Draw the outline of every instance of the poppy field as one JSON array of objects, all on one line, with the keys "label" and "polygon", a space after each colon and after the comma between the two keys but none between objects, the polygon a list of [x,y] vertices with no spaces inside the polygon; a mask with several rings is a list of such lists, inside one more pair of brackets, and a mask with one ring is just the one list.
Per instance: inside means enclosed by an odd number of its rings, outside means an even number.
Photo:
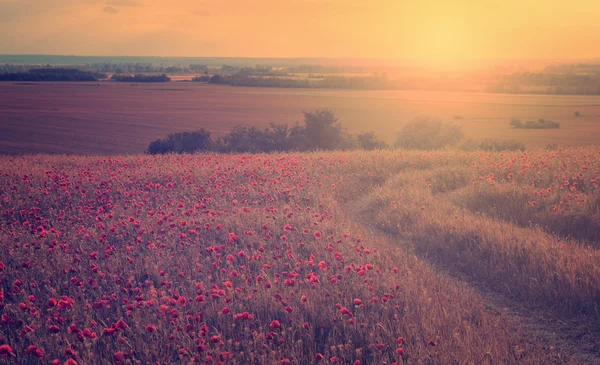
[{"label": "poppy field", "polygon": [[[594,147],[507,153],[374,151],[264,155],[48,156],[1,157],[0,171],[0,363],[15,364],[571,364],[599,363],[600,249],[600,150]],[[556,320],[564,328],[551,336],[540,326],[525,326],[519,315],[507,314],[486,292],[531,315]]]}]

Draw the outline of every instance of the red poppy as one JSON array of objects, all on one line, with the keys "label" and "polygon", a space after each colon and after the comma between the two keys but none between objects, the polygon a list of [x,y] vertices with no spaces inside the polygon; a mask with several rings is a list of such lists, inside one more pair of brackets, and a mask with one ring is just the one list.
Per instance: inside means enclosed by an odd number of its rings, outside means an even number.
[{"label": "red poppy", "polygon": [[269,328],[272,330],[274,330],[280,327],[281,327],[281,323],[277,320],[274,320],[270,323]]},{"label": "red poppy", "polygon": [[12,348],[9,345],[5,344],[0,346],[0,357],[16,357],[16,356],[13,352]]}]

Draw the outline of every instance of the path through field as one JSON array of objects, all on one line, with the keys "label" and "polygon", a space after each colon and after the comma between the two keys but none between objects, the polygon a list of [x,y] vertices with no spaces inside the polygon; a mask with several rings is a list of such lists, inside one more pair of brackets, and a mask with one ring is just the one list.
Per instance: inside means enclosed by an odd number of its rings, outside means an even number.
[{"label": "path through field", "polygon": [[[448,274],[460,285],[465,285],[475,290],[480,296],[489,314],[499,317],[506,327],[514,329],[515,333],[521,333],[522,344],[545,344],[549,350],[555,349],[583,364],[600,364],[600,329],[594,321],[590,322],[589,318],[577,315],[561,317],[550,309],[538,306],[497,287],[486,278],[468,272],[468,267],[463,267],[455,262],[447,262],[443,256],[430,255],[430,250],[422,251],[417,248],[422,243],[408,234],[384,226],[380,220],[386,215],[378,215],[373,201],[385,200],[385,190],[399,177],[391,175],[384,182],[380,181],[372,190],[364,191],[362,198],[352,199],[341,197],[340,202],[342,209],[356,222],[360,223],[375,234],[383,235],[388,241],[417,256],[422,260],[432,265],[432,268],[442,274]],[[440,194],[430,204],[446,204],[444,194]],[[403,186],[405,190],[414,189],[422,181],[415,181],[415,187]]]}]

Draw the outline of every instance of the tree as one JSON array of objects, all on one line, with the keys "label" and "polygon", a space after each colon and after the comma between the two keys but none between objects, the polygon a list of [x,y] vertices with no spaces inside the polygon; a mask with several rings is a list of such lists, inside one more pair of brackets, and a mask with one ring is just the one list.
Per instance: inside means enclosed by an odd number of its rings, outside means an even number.
[{"label": "tree", "polygon": [[334,114],[330,109],[320,109],[313,112],[304,112],[304,133],[307,145],[309,149],[333,149],[337,148],[341,141],[342,132],[342,128]]}]

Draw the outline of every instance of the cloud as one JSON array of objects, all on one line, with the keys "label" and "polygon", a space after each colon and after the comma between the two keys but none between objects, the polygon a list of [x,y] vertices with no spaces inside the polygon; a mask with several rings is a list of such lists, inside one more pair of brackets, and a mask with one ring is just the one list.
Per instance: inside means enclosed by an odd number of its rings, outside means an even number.
[{"label": "cloud", "polygon": [[118,14],[119,11],[115,8],[111,6],[107,6],[103,8],[103,11],[110,14],[114,15]]},{"label": "cloud", "polygon": [[111,0],[107,2],[107,5],[111,6],[130,7],[138,7],[144,5],[137,0]]}]

